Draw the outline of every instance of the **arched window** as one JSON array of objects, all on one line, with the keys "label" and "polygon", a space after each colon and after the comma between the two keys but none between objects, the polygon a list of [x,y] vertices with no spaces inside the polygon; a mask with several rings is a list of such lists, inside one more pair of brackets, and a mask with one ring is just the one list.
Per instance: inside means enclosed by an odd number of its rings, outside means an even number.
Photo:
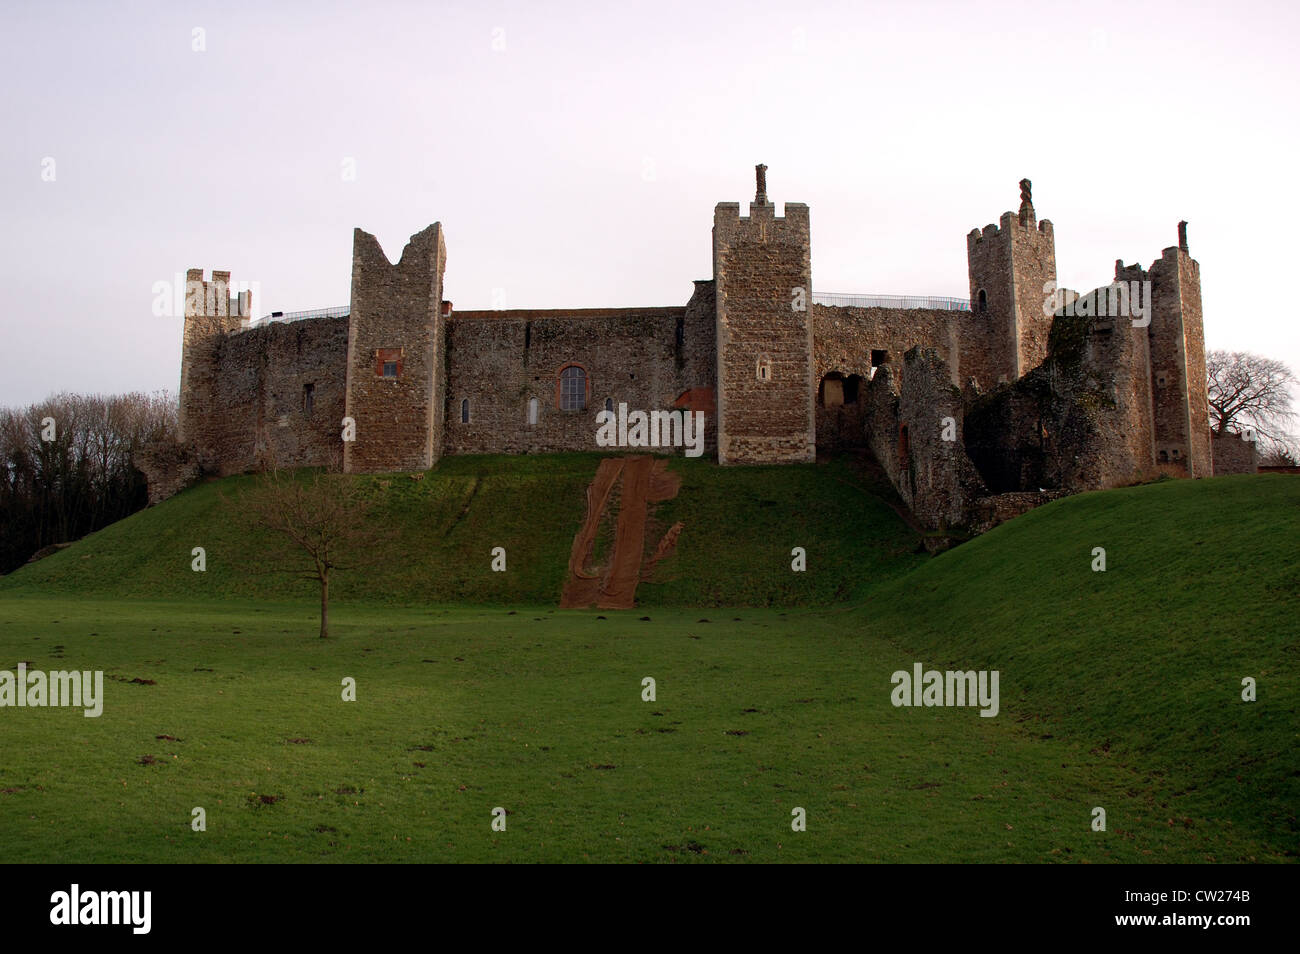
[{"label": "arched window", "polygon": [[560,370],[558,403],[560,410],[582,410],[586,408],[587,394],[587,375],[585,369],[577,365],[570,365]]},{"label": "arched window", "polygon": [[538,423],[539,401],[535,398],[530,398],[528,405],[528,422],[529,426],[534,426]]},{"label": "arched window", "polygon": [[464,398],[461,403],[461,423],[470,423],[470,403],[468,398]]},{"label": "arched window", "polygon": [[604,409],[608,412],[613,412],[613,405],[612,398],[606,397],[604,404]]},{"label": "arched window", "polygon": [[977,305],[979,313],[985,313],[987,309],[987,297],[984,289],[980,289],[978,293],[978,300]]}]

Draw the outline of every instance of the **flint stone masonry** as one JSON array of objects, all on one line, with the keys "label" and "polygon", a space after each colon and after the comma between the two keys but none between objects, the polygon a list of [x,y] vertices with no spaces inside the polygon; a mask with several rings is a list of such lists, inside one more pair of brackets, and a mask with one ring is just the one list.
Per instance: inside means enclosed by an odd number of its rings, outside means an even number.
[{"label": "flint stone masonry", "polygon": [[815,460],[812,292],[808,206],[786,202],[784,217],[776,217],[774,203],[754,202],[747,217],[740,217],[738,203],[719,203],[715,209],[713,247],[717,318],[718,459],[720,463],[785,463]]},{"label": "flint stone masonry", "polygon": [[1240,433],[1230,431],[1223,434],[1212,434],[1213,471],[1215,476],[1259,472],[1257,442],[1243,439]]},{"label": "flint stone masonry", "polygon": [[[390,263],[374,236],[357,229],[354,234],[351,310],[349,318],[345,415],[356,423],[356,439],[344,443],[344,470],[349,473],[429,469],[441,454],[446,387],[445,346],[441,287],[447,254],[439,222],[412,236],[396,266]],[[385,377],[380,351],[397,351],[397,375]]]},{"label": "flint stone masonry", "polygon": [[963,400],[959,389],[951,383],[952,372],[935,349],[909,349],[901,362],[882,365],[871,382],[867,401],[868,439],[874,454],[914,516],[928,529],[963,532],[970,525],[975,501],[989,494],[966,453],[962,440]]},{"label": "flint stone masonry", "polygon": [[[743,218],[739,202],[720,202],[714,210],[711,278],[697,281],[688,302],[668,307],[457,312],[442,295],[447,246],[438,222],[413,236],[394,265],[371,234],[355,230],[349,314],[247,326],[247,299],[229,297],[230,272],[189,269],[180,394],[180,445],[140,456],[155,501],[206,473],[225,474],[274,466],[340,466],[351,472],[418,471],[433,467],[442,454],[598,450],[596,413],[627,403],[629,411],[698,410],[706,413],[705,449],[726,465],[811,462],[818,452],[870,449],[931,540],[959,538],[1060,494],[1144,480],[1160,472],[1191,478],[1246,465],[1240,443],[1209,440],[1199,266],[1187,250],[1186,229],[1149,269],[1116,263],[1116,281],[1150,282],[1150,325],[1136,328],[1127,317],[1084,317],[1043,311],[1056,277],[1053,225],[1036,217],[1029,180],[1022,180],[1020,210],[966,236],[971,311],[813,305],[809,209],[791,201],[778,217],[760,164],[755,199]],[[581,408],[561,408],[561,381],[567,369],[581,381]],[[956,441],[941,440],[943,418],[955,422]],[[344,418],[355,420],[356,441],[342,440]]]},{"label": "flint stone masonry", "polygon": [[[594,309],[563,311],[498,311],[453,313],[447,324],[448,373],[445,453],[536,453],[572,450],[598,450],[596,413],[625,402],[630,410],[699,410],[705,413],[705,451],[716,449],[715,408],[707,396],[714,387],[714,311],[712,282],[700,282],[687,307],[651,309]],[[586,407],[577,411],[560,408],[559,385],[562,370],[575,366],[582,369],[586,384]]]}]

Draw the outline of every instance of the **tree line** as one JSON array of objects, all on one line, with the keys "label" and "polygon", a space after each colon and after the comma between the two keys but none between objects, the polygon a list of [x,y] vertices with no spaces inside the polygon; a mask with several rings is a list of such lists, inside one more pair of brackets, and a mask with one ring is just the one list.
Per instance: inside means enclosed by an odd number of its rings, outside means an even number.
[{"label": "tree line", "polygon": [[113,396],[61,393],[22,409],[0,408],[0,575],[13,571],[39,551],[54,544],[72,541],[142,509],[148,501],[145,477],[134,467],[134,457],[141,447],[153,441],[176,439],[177,400],[165,391],[151,394],[135,392]]}]

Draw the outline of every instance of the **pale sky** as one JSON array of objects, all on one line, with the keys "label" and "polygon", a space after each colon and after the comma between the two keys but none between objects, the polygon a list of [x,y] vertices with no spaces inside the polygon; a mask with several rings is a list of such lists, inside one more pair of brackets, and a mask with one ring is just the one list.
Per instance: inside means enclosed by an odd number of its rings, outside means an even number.
[{"label": "pale sky", "polygon": [[0,188],[7,227],[0,238],[0,273],[8,299],[0,317],[0,405],[22,405],[57,391],[177,390],[182,320],[152,315],[153,287],[190,267],[219,268],[261,286],[261,314],[347,304],[353,227],[374,232],[393,261],[410,235],[440,220],[448,246],[445,294],[460,309],[682,305],[694,279],[711,277],[710,232],[715,203],[753,199],[753,165],[766,162],[770,200],[811,205],[814,292],[968,296],[965,234],[1018,207],[1018,179],[1031,178],[1037,215],[1054,221],[1059,284],[1083,291],[1111,281],[1115,258],[1150,266],[1187,218],[1191,253],[1201,264],[1207,346],[1262,352],[1300,369],[1300,321],[1294,316],[1291,224],[1300,219],[1296,179],[1300,14],[1292,3],[1151,3],[743,2],[217,3],[53,3],[7,4],[0,47],[5,67]]}]

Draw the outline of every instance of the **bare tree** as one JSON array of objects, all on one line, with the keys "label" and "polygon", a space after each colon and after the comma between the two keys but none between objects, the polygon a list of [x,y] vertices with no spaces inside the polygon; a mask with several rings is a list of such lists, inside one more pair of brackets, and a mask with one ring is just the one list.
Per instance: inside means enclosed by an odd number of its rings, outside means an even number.
[{"label": "bare tree", "polygon": [[1291,429],[1298,418],[1292,408],[1292,387],[1298,383],[1295,374],[1283,362],[1251,353],[1214,350],[1206,354],[1208,396],[1211,428],[1218,435],[1253,428],[1262,443],[1262,450],[1294,450],[1296,438]]},{"label": "bare tree", "polygon": [[271,549],[283,567],[301,569],[301,578],[316,581],[320,590],[320,638],[327,638],[329,631],[329,589],[332,572],[356,568],[370,560],[379,535],[367,520],[370,504],[363,487],[354,477],[320,470],[304,475],[272,468],[259,476],[253,488],[239,496],[235,504],[247,525],[269,532]]}]

